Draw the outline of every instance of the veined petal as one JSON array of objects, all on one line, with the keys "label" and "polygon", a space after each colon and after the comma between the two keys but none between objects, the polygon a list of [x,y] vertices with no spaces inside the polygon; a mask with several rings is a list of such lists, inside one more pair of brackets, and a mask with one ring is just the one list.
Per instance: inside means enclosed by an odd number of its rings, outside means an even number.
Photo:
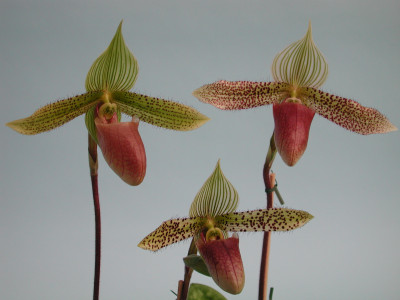
[{"label": "veined petal", "polygon": [[244,232],[267,231],[289,231],[301,227],[313,218],[313,216],[307,212],[299,210],[280,208],[273,208],[269,209],[263,209],[241,212],[237,212],[215,217],[216,225],[218,227],[222,230],[234,232]]},{"label": "veined petal", "polygon": [[238,205],[239,197],[237,191],[224,175],[221,170],[219,161],[218,161],[214,171],[204,184],[192,202],[189,215],[191,217],[202,217],[211,216],[209,217],[230,213],[235,211]]},{"label": "veined petal", "polygon": [[201,101],[212,105],[223,110],[235,110],[252,108],[264,105],[268,105],[274,103],[278,103],[289,95],[289,85],[281,82],[270,82],[230,81],[221,80],[211,84],[207,84],[197,89],[192,94]]},{"label": "veined petal", "polygon": [[138,245],[141,249],[156,251],[162,248],[181,241],[191,237],[202,229],[204,222],[207,220],[204,218],[194,217],[196,218],[188,218],[172,219],[164,222],[155,230],[144,238]]},{"label": "veined petal", "polygon": [[356,101],[333,95],[314,88],[302,88],[301,92],[303,96],[307,98],[307,106],[320,115],[336,124],[354,132],[365,135],[377,133],[384,133],[397,130],[397,128],[383,115],[377,109],[362,106]]},{"label": "veined petal", "polygon": [[277,55],[274,59],[273,64],[271,69],[274,80],[280,82],[285,82],[296,86],[320,87],[326,80],[328,73],[328,66],[323,55],[319,50],[313,41],[312,36],[311,23],[310,21],[307,33],[302,39],[295,42],[290,45]]},{"label": "veined petal", "polygon": [[209,120],[209,118],[192,108],[188,106],[172,101],[151,97],[130,92],[123,92],[117,91],[112,93],[112,99],[116,102],[123,113],[130,115],[136,115],[140,120],[151,124],[157,126],[169,129],[184,131],[192,130],[199,127]]},{"label": "veined petal", "polygon": [[55,102],[45,106],[37,110],[29,117],[13,121],[6,124],[8,126],[21,134],[32,135],[51,130],[64,124],[84,113],[88,111],[91,107],[95,105],[97,101],[101,97],[102,93],[101,91],[93,91],[73,97]]},{"label": "veined petal", "polygon": [[127,91],[132,88],[136,80],[138,73],[138,65],[135,58],[126,45],[121,32],[122,22],[121,21],[113,39],[108,47],[95,61],[88,72],[85,84],[87,91],[104,90],[113,91],[117,90],[122,91]]}]

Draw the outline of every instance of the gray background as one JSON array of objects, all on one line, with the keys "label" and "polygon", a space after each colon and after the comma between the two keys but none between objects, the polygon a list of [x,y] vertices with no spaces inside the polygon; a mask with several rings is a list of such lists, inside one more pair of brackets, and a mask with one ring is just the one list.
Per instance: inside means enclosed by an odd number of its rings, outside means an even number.
[{"label": "gray background", "polygon": [[[329,62],[330,74],[322,90],[357,100],[364,105],[378,108],[399,128],[400,1],[337,0],[333,1],[115,1],[3,0],[0,4],[0,119],[2,123],[29,116],[37,108],[53,101],[83,93],[85,77],[92,63],[109,44],[122,18],[124,38],[140,64],[139,76],[133,91],[174,100],[194,107],[213,119],[193,132],[174,132],[142,123],[139,127],[148,157],[147,177],[140,187],[131,187],[123,183],[108,167],[101,156],[99,177],[103,227],[103,253],[101,283],[101,299],[175,299],[170,290],[176,290],[178,280],[183,278],[182,258],[187,253],[188,241],[172,246],[155,254],[138,248],[137,243],[167,218],[187,216],[191,201],[220,158],[223,171],[239,192],[241,210],[265,207],[265,196],[261,173],[273,124],[271,107],[235,112],[223,112],[196,100],[191,94],[194,89],[220,79],[265,81],[271,79],[270,67],[275,54],[304,35],[311,18],[314,40]],[[363,136],[347,131],[316,115],[311,130],[307,152],[294,168],[286,167],[278,156],[274,167],[287,207],[308,210],[316,217],[304,228],[289,233],[273,234],[269,284],[275,287],[274,299],[398,299],[400,271],[399,133]],[[82,116],[57,130],[35,136],[22,136],[2,125],[0,129],[2,140],[0,160],[0,299],[91,299],[94,258],[94,219],[87,156],[87,134]],[[240,234],[240,244],[246,275],[246,286],[241,294],[227,299],[256,299],[262,233]],[[192,281],[216,286],[211,279],[195,274]]]}]

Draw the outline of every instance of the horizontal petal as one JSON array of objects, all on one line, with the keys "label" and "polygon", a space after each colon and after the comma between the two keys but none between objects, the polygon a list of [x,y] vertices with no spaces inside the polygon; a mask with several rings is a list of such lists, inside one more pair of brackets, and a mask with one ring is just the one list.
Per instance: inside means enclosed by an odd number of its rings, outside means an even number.
[{"label": "horizontal petal", "polygon": [[112,99],[116,102],[123,113],[133,116],[137,116],[140,120],[151,124],[157,126],[169,129],[184,131],[192,130],[199,127],[210,119],[193,108],[176,102],[171,101],[147,96],[130,92],[121,92],[117,91],[112,93]]},{"label": "horizontal petal", "polygon": [[136,80],[138,73],[138,65],[134,56],[126,45],[121,31],[122,21],[121,21],[113,39],[108,47],[95,61],[92,65],[87,75],[85,86],[88,91],[102,90],[115,91],[113,90],[127,91],[132,88]]},{"label": "horizontal petal", "polygon": [[193,95],[201,101],[212,105],[220,109],[227,110],[236,110],[252,108],[264,105],[268,105],[274,103],[278,103],[288,96],[289,88],[289,84],[278,82],[261,82],[239,81],[226,81],[222,80],[214,83],[205,85],[194,91]]},{"label": "horizontal petal", "polygon": [[377,133],[384,133],[397,130],[397,128],[382,114],[377,109],[362,106],[356,101],[333,95],[314,88],[302,88],[301,92],[303,96],[307,98],[307,106],[320,115],[336,124],[354,132],[365,135]]},{"label": "horizontal petal", "polygon": [[192,217],[196,217],[215,216],[229,213],[235,211],[238,205],[239,197],[237,191],[224,175],[221,170],[219,160],[214,171],[203,185],[191,204],[189,216]]},{"label": "horizontal petal", "polygon": [[96,102],[101,96],[103,92],[97,91],[93,92],[90,92],[80,95],[52,103],[41,108],[36,111],[29,117],[22,119],[16,120],[6,124],[8,126],[21,134],[32,135],[51,130],[60,126],[88,111]]},{"label": "horizontal petal", "polygon": [[195,218],[188,218],[172,219],[164,222],[155,230],[144,238],[138,245],[141,249],[156,251],[162,248],[170,245],[184,240],[191,237],[195,234],[200,231],[206,219],[197,217]]},{"label": "horizontal petal", "polygon": [[217,224],[215,226],[219,227],[222,230],[234,232],[244,232],[267,231],[289,231],[301,227],[313,218],[313,216],[307,212],[299,210],[280,208],[273,208],[269,209],[263,209],[241,212],[236,212],[216,217],[215,220]]}]

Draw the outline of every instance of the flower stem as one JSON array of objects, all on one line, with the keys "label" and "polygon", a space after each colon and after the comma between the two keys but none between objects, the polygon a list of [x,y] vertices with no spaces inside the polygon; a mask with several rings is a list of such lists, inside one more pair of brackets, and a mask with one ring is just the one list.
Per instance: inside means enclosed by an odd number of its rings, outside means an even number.
[{"label": "flower stem", "polygon": [[93,300],[99,300],[100,276],[101,248],[101,227],[100,206],[98,188],[98,170],[97,149],[97,145],[96,143],[89,134],[88,137],[88,145],[90,174],[91,178],[92,190],[94,204],[95,218],[95,266],[94,279],[93,296]]},{"label": "flower stem", "polygon": [[[275,174],[270,172],[277,151],[275,146],[274,139],[274,133],[270,140],[270,144],[263,170],[263,177],[266,191],[267,195],[267,209],[273,208],[273,191],[270,189],[273,189],[275,185]],[[267,232],[264,232],[263,241],[260,269],[259,286],[259,300],[265,300],[267,297],[267,288],[268,274],[269,258],[271,238],[271,231]]]},{"label": "flower stem", "polygon": [[272,300],[273,298],[273,293],[274,289],[272,286],[270,289],[269,300]]},{"label": "flower stem", "polygon": [[[189,289],[190,281],[193,271],[193,269],[185,265],[184,277],[184,281],[180,280],[178,284],[178,293],[177,300],[186,300],[187,298]],[[195,254],[197,254],[197,248],[194,241],[194,237],[189,248],[188,255]]]}]

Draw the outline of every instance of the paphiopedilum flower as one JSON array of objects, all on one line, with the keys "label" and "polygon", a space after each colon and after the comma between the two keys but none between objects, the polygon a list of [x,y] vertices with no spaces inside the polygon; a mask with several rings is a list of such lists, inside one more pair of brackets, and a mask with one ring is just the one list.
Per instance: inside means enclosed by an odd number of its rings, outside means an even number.
[{"label": "paphiopedilum flower", "polygon": [[[239,239],[236,232],[275,231],[289,231],[302,226],[314,217],[305,211],[282,208],[263,209],[241,212],[236,212],[239,198],[237,192],[233,186],[226,178],[222,172],[218,161],[214,171],[197,194],[190,208],[189,218],[172,219],[164,222],[155,230],[143,239],[138,246],[144,249],[155,251],[194,236],[196,245],[207,267],[209,273],[218,286],[230,293],[235,294],[240,293],[244,285],[244,271],[239,249]],[[228,232],[234,232],[233,237],[228,237]]]},{"label": "paphiopedilum flower", "polygon": [[318,89],[326,80],[328,73],[328,66],[322,54],[313,42],[310,22],[306,35],[300,40],[290,45],[275,57],[272,66],[273,82],[228,81],[224,80],[202,86],[192,93],[200,100],[223,110],[233,110],[253,108],[259,106],[273,104],[273,112],[275,124],[274,136],[277,149],[285,163],[292,166],[298,161],[306,149],[307,145],[310,126],[315,113],[320,115],[336,124],[354,132],[361,134],[386,133],[397,129],[389,120],[376,109],[365,107],[355,101],[327,93]]},{"label": "paphiopedilum flower", "polygon": [[[129,91],[134,85],[138,72],[138,65],[135,58],[126,45],[121,32],[121,22],[109,46],[95,61],[87,74],[85,86],[87,92],[77,96],[55,102],[38,109],[29,117],[11,122],[6,125],[22,134],[31,135],[51,130],[64,124],[81,115],[86,113],[85,120],[88,131],[101,148],[106,160],[117,174],[129,184],[137,185],[142,181],[145,173],[146,161],[143,144],[137,129],[139,120],[161,127],[174,130],[185,131],[194,129],[199,127],[209,119],[194,109],[185,105],[171,101],[134,93]],[[133,117],[133,122],[120,123],[121,112]]]}]

